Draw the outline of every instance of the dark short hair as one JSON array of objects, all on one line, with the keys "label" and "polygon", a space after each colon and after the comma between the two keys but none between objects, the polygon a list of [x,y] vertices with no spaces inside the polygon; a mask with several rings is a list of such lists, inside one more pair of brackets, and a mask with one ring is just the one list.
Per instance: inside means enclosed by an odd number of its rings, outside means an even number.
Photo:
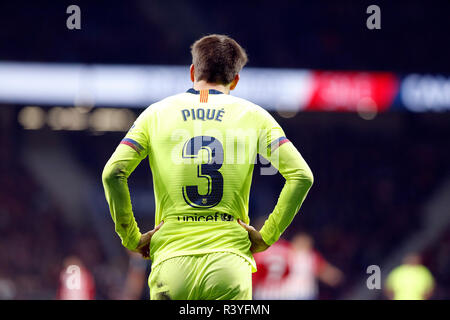
[{"label": "dark short hair", "polygon": [[236,41],[229,37],[224,35],[213,34],[211,35],[205,36],[194,42],[191,46],[192,62],[195,68],[195,77],[197,81],[203,80],[209,83],[228,84],[232,82],[234,78],[240,71],[248,61],[247,55],[245,51]]}]

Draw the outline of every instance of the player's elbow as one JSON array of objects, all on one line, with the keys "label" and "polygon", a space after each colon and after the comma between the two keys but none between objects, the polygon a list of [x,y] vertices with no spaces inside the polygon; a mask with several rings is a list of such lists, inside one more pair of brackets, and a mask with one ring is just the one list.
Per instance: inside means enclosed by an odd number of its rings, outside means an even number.
[{"label": "player's elbow", "polygon": [[117,165],[111,165],[107,163],[103,170],[102,175],[102,181],[104,185],[109,185],[116,182],[124,177],[124,173],[122,169]]},{"label": "player's elbow", "polygon": [[301,167],[294,169],[287,179],[295,183],[300,189],[305,190],[303,189],[309,190],[312,186],[314,182],[314,177],[312,172],[309,167]]},{"label": "player's elbow", "polygon": [[312,172],[308,166],[307,170],[303,170],[305,171],[302,173],[304,183],[309,187],[310,189],[314,182],[314,176]]},{"label": "player's elbow", "polygon": [[108,166],[105,166],[102,173],[102,182],[104,186],[106,186],[110,184],[113,178],[113,176],[112,172]]}]

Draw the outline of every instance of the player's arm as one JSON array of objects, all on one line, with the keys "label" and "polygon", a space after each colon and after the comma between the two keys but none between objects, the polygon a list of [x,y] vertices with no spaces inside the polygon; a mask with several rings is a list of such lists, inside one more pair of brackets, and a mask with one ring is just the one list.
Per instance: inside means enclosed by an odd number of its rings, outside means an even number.
[{"label": "player's arm", "polygon": [[342,271],[337,268],[327,261],[317,252],[314,253],[315,259],[315,272],[319,280],[332,287],[336,287],[338,285],[342,283],[344,277]]},{"label": "player's arm", "polygon": [[106,199],[109,205],[111,216],[115,224],[115,230],[121,239],[124,246],[133,251],[138,245],[141,235],[133,214],[127,180],[129,176],[140,162],[142,160],[140,155],[130,147],[124,143],[129,141],[123,139],[105,166],[102,174],[102,178]]},{"label": "player's arm", "polygon": [[282,234],[289,225],[300,208],[307,194],[313,183],[313,175],[308,165],[293,144],[286,138],[284,133],[279,125],[268,112],[265,111],[255,112],[254,120],[262,130],[259,135],[258,142],[258,153],[271,162],[272,166],[277,169],[285,179],[285,183],[274,209],[265,222],[260,231],[258,231],[253,227],[242,222],[238,221],[248,232],[251,243],[250,251],[254,253],[263,251],[278,240]]},{"label": "player's arm", "polygon": [[271,150],[268,158],[285,179],[285,183],[278,199],[276,206],[265,222],[260,231],[262,238],[267,245],[270,245],[277,241],[284,231],[288,227],[299,210],[309,191],[313,183],[313,175],[308,165],[296,148],[286,137],[282,136],[274,139],[270,145]]},{"label": "player's arm", "polygon": [[125,137],[120,143],[106,164],[102,174],[102,178],[106,199],[109,205],[111,216],[115,224],[115,230],[121,239],[123,246],[131,250],[138,251],[142,241],[148,240],[148,234],[145,238],[140,232],[133,214],[127,179],[137,166],[148,154],[148,136],[144,112],[137,120]]}]

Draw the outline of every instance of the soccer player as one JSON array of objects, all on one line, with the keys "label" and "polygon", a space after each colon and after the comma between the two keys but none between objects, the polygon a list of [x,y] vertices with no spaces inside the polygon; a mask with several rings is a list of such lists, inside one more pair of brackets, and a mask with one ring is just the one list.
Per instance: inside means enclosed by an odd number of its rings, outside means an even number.
[{"label": "soccer player", "polygon": [[[197,299],[201,300],[220,299],[252,299],[252,272],[256,271],[255,261],[252,254],[263,251],[277,241],[297,213],[313,182],[311,170],[295,147],[286,137],[279,125],[266,110],[250,102],[228,94],[238,85],[240,71],[247,62],[247,56],[244,50],[235,40],[223,35],[210,35],[197,40],[191,47],[193,61],[189,71],[193,86],[185,92],[164,99],[151,105],[138,117],[105,166],[102,177],[106,196],[115,225],[115,229],[126,248],[135,251],[152,260],[152,269],[149,279],[150,299]],[[276,205],[259,232],[249,224],[248,207],[249,194],[254,164],[258,154],[270,161],[286,180]],[[155,200],[155,229],[141,235],[133,214],[127,180],[132,171],[147,155],[152,170]]]},{"label": "soccer player", "polygon": [[64,268],[60,271],[59,285],[56,298],[59,300],[95,300],[95,282],[92,274],[80,259],[76,256],[70,256],[64,259],[63,264]]},{"label": "soccer player", "polygon": [[317,279],[328,285],[334,287],[342,283],[343,279],[343,275],[341,271],[324,259],[322,255],[314,248],[314,242],[311,236],[303,232],[295,235],[290,242],[281,239],[264,252],[255,254],[255,258],[258,270],[254,275],[254,298],[261,300],[313,300],[318,298],[318,286]]},{"label": "soccer player", "polygon": [[403,259],[403,264],[393,269],[389,274],[386,281],[385,292],[388,298],[394,300],[427,300],[432,296],[435,285],[434,277],[433,276],[426,266],[422,265],[420,255],[416,253],[407,254]]},{"label": "soccer player", "polygon": [[292,256],[294,251],[291,244],[286,240],[281,238],[273,244],[265,251],[254,254],[257,267],[257,272],[253,273],[253,299],[262,300],[287,300],[291,299],[290,295],[285,293],[285,288],[288,284],[288,277],[291,271],[292,265]]}]

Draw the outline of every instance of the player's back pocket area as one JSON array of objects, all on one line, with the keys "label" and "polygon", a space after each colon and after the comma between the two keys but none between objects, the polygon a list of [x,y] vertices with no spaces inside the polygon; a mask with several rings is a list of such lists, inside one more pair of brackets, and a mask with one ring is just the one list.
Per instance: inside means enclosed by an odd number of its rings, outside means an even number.
[{"label": "player's back pocket area", "polygon": [[149,278],[150,295],[150,299],[155,300],[248,300],[252,299],[252,290],[251,265],[243,258],[236,254],[225,252],[216,252],[199,255],[189,255],[176,257],[166,260],[155,267],[152,271]]},{"label": "player's back pocket area", "polygon": [[218,252],[219,253],[208,254],[206,257],[206,264],[205,273],[201,285],[203,293],[202,300],[251,300],[252,296],[252,274],[251,265],[244,259],[240,256],[232,253]]}]

